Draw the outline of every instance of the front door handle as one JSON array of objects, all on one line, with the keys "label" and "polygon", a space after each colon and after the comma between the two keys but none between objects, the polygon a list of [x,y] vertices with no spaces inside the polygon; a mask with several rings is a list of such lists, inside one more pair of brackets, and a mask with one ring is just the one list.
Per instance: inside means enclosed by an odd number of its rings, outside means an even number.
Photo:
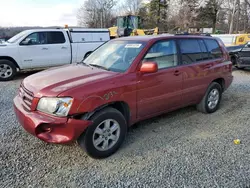
[{"label": "front door handle", "polygon": [[67,47],[63,47],[60,49],[67,49]]},{"label": "front door handle", "polygon": [[175,76],[178,76],[182,73],[178,70],[176,70],[174,73]]},{"label": "front door handle", "polygon": [[48,50],[48,48],[42,48],[42,50]]},{"label": "front door handle", "polygon": [[208,69],[212,67],[214,65],[210,64],[207,64],[203,67],[206,69]]}]

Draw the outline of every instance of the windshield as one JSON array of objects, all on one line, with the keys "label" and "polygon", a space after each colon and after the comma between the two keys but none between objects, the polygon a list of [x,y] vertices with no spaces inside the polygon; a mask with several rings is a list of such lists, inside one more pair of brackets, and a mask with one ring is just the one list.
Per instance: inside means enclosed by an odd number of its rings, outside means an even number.
[{"label": "windshield", "polygon": [[126,24],[126,17],[118,17],[117,22],[118,29],[119,28],[126,28],[127,27]]},{"label": "windshield", "polygon": [[130,66],[134,60],[144,47],[146,43],[131,41],[110,41],[100,47],[84,60],[84,63],[88,64],[88,65],[97,67],[101,67],[104,69],[116,72],[125,72]]},{"label": "windshield", "polygon": [[139,18],[136,16],[129,16],[128,27],[129,28],[133,29],[137,29],[138,28]]},{"label": "windshield", "polygon": [[27,31],[22,31],[24,32],[21,32],[18,34],[14,36],[7,41],[9,43],[15,43],[16,42],[25,35],[26,35]]}]

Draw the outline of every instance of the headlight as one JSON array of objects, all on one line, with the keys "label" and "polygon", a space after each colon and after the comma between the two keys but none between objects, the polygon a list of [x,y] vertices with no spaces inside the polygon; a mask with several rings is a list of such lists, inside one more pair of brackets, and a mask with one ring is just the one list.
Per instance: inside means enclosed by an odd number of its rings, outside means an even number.
[{"label": "headlight", "polygon": [[42,112],[58,116],[67,116],[70,109],[71,108],[73,99],[68,97],[66,98],[54,98],[44,97],[40,99],[38,104],[37,106],[37,110]]}]

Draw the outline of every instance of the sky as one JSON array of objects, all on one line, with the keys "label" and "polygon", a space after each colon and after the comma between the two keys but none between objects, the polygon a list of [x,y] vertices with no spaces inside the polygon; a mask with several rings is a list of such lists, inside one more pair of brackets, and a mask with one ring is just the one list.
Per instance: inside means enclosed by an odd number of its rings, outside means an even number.
[{"label": "sky", "polygon": [[77,10],[84,2],[84,0],[0,0],[0,26],[4,27],[13,26],[63,26],[66,24],[70,26],[77,26],[77,17],[76,19]]}]

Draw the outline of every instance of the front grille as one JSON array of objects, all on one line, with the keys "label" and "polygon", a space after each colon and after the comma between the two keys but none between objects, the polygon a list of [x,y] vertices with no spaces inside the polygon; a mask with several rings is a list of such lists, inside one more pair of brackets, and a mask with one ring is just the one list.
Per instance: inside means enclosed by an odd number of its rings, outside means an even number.
[{"label": "front grille", "polygon": [[32,102],[34,97],[33,98],[33,93],[29,91],[22,85],[21,85],[19,90],[19,94],[22,100],[22,104],[25,109],[29,111],[31,111]]}]

